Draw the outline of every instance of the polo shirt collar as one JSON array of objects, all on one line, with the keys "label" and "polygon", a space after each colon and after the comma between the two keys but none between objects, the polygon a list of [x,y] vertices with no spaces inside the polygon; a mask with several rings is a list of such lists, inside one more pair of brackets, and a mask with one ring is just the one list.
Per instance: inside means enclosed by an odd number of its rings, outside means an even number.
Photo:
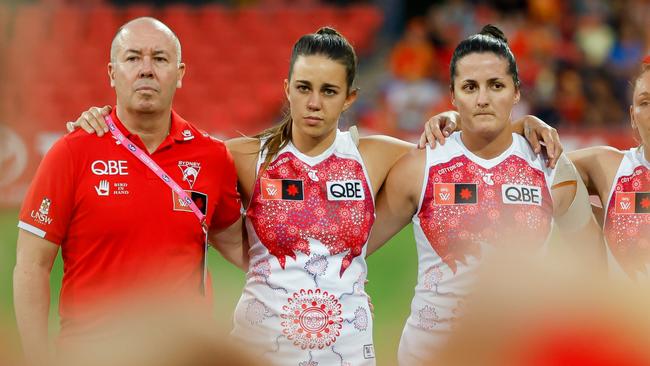
[{"label": "polo shirt collar", "polygon": [[190,124],[185,120],[181,117],[172,109],[171,114],[171,126],[169,136],[174,140],[178,142],[190,141],[196,137],[195,134],[196,132],[192,129]]},{"label": "polo shirt collar", "polygon": [[[176,142],[184,142],[193,140],[196,136],[196,132],[192,129],[190,124],[180,116],[172,109],[171,114],[171,122],[169,134],[157,149],[159,150]],[[127,129],[118,117],[116,111],[118,107],[114,106],[110,115],[115,123],[117,128],[130,140],[134,142],[140,142],[139,145],[142,145],[139,136],[132,133]]]}]

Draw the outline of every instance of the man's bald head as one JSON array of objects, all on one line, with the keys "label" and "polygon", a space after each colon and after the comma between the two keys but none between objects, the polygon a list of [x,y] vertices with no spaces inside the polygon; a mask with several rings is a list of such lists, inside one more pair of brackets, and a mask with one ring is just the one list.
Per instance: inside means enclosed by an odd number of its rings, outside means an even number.
[{"label": "man's bald head", "polygon": [[173,31],[166,25],[157,19],[150,17],[139,17],[128,22],[120,27],[112,40],[110,54],[110,60],[113,64],[116,60],[117,54],[121,46],[121,42],[124,37],[128,36],[129,33],[138,30],[136,29],[151,28],[156,29],[166,34],[171,39],[175,46],[177,57],[177,64],[181,64],[181,47],[179,39]]}]

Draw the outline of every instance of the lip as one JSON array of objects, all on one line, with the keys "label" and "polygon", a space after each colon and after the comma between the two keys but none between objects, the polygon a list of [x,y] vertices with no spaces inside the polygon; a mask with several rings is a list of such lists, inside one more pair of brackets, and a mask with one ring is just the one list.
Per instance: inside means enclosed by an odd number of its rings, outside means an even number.
[{"label": "lip", "polygon": [[475,113],[474,116],[494,116],[494,113],[486,112],[483,112],[479,113]]},{"label": "lip", "polygon": [[149,86],[141,86],[134,89],[137,91],[152,91],[157,92],[157,89],[153,87]]},{"label": "lip", "polygon": [[321,122],[322,120],[323,122],[323,118],[312,116],[307,116],[303,119],[309,124],[316,124]]}]

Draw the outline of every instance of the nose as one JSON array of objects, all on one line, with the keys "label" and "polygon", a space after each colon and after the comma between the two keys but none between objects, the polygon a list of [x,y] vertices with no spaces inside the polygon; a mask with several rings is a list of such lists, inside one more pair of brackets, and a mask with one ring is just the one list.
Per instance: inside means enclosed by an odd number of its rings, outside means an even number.
[{"label": "nose", "polygon": [[149,78],[153,77],[153,68],[152,61],[151,57],[145,56],[142,61],[140,70],[139,75],[140,78]]},{"label": "nose", "polygon": [[489,105],[489,98],[488,91],[484,88],[480,88],[478,92],[477,101],[477,106],[482,109],[488,107]]},{"label": "nose", "polygon": [[307,104],[308,109],[312,111],[317,111],[321,109],[321,103],[322,103],[320,94],[316,92],[312,92],[314,93],[311,93],[308,99]]}]

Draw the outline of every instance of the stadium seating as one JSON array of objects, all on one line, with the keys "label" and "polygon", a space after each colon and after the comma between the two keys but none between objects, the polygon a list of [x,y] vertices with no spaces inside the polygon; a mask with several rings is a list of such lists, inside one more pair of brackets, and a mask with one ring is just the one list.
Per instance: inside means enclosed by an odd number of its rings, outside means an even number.
[{"label": "stadium seating", "polygon": [[369,47],[382,19],[380,12],[372,6],[334,7],[327,6],[305,7],[254,7],[232,8],[212,4],[198,7],[179,4],[157,8],[140,4],[120,8],[103,3],[80,6],[35,3],[11,8],[0,4],[0,29],[5,30],[0,38],[1,62],[7,66],[0,69],[0,97],[0,120],[18,123],[35,123],[45,130],[61,130],[64,123],[90,106],[114,103],[114,95],[109,86],[106,69],[109,58],[109,46],[117,28],[129,19],[141,16],[154,16],[166,23],[176,32],[183,46],[183,59],[188,65],[183,87],[176,95],[175,107],[180,113],[207,130],[225,137],[243,133],[250,134],[268,126],[278,119],[284,100],[282,81],[287,75],[291,47],[298,37],[325,25],[332,25],[342,30],[362,55]]}]

